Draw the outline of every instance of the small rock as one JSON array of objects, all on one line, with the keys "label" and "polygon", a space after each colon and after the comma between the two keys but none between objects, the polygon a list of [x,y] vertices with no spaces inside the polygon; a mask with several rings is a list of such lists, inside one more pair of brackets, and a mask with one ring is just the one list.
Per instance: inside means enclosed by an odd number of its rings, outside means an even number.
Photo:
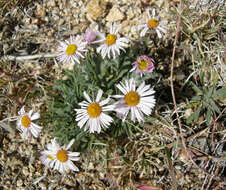
[{"label": "small rock", "polygon": [[135,17],[135,14],[133,9],[129,9],[127,13],[128,19],[131,19]]},{"label": "small rock", "polygon": [[22,169],[22,173],[26,176],[30,175],[29,174],[29,171],[27,167],[25,167]]},{"label": "small rock", "polygon": [[41,183],[40,181],[39,186],[42,190],[46,190],[47,188],[46,183],[45,185],[42,181]]},{"label": "small rock", "polygon": [[44,7],[39,6],[37,7],[36,16],[41,17],[45,17],[46,16],[46,12],[44,8]]},{"label": "small rock", "polygon": [[64,19],[60,19],[58,23],[59,27],[60,26],[64,24]]},{"label": "small rock", "polygon": [[55,7],[56,5],[55,0],[51,0],[47,1],[47,7]]},{"label": "small rock", "polygon": [[121,20],[123,20],[124,16],[125,15],[121,12],[117,6],[113,6],[106,18],[107,21],[113,22]]},{"label": "small rock", "polygon": [[23,181],[20,179],[18,179],[16,185],[17,183],[17,187],[19,187],[23,185]]},{"label": "small rock", "polygon": [[67,178],[64,180],[64,184],[69,185],[67,186],[71,186],[75,185],[74,181],[71,179]]},{"label": "small rock", "polygon": [[92,0],[87,4],[86,9],[87,13],[92,19],[96,20],[102,15],[103,15],[104,10],[101,5],[102,4],[103,6],[103,2],[100,0]]},{"label": "small rock", "polygon": [[94,166],[92,162],[90,162],[88,166],[89,171],[90,170],[94,169]]},{"label": "small rock", "polygon": [[184,115],[186,119],[191,115],[193,111],[191,110],[193,109],[189,108],[185,110],[185,114]]}]

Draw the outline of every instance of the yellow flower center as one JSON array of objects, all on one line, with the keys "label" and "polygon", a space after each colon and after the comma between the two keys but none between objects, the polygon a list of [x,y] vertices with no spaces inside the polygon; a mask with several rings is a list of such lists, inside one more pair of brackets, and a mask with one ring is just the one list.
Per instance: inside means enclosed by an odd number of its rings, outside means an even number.
[{"label": "yellow flower center", "polygon": [[50,155],[48,155],[48,158],[52,160],[53,160],[53,157]]},{"label": "yellow flower center", "polygon": [[76,51],[77,50],[77,46],[75,44],[72,44],[68,45],[66,49],[66,53],[69,55],[73,55]]},{"label": "yellow flower center", "polygon": [[98,103],[93,103],[89,105],[87,109],[87,111],[90,117],[94,118],[98,117],[101,113],[102,109],[99,105]]},{"label": "yellow flower center", "polygon": [[67,151],[62,149],[60,151],[59,149],[56,156],[57,158],[60,162],[66,162],[68,159]]},{"label": "yellow flower center", "polygon": [[110,35],[107,35],[106,39],[106,43],[109,47],[110,46],[116,43],[117,37],[117,36],[113,34],[108,34]]},{"label": "yellow flower center", "polygon": [[147,69],[148,63],[146,61],[142,60],[143,61],[139,61],[138,64],[139,69],[143,70]]},{"label": "yellow flower center", "polygon": [[25,127],[27,128],[30,127],[31,121],[31,119],[26,115],[24,115],[21,120],[21,124]]},{"label": "yellow flower center", "polygon": [[158,21],[154,19],[150,19],[147,24],[149,25],[147,26],[151,29],[157,28],[156,27],[160,24],[159,23]]},{"label": "yellow flower center", "polygon": [[128,104],[130,106],[135,106],[139,103],[140,99],[140,97],[138,93],[133,91],[131,91],[126,94],[124,99],[126,104]]}]

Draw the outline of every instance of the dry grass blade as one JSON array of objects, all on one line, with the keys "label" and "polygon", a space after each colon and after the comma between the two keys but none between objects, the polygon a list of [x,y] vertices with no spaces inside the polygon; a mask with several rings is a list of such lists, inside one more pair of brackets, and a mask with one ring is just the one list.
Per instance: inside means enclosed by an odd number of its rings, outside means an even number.
[{"label": "dry grass blade", "polygon": [[170,154],[169,150],[166,146],[165,151],[167,159],[168,167],[169,167],[169,171],[172,181],[172,186],[174,190],[177,190],[178,188],[178,184],[175,174],[173,165]]}]

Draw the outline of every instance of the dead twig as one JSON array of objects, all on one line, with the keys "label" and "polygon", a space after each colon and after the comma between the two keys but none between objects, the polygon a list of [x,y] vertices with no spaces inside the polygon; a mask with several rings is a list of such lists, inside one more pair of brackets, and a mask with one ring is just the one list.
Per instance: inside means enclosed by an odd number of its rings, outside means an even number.
[{"label": "dead twig", "polygon": [[49,53],[45,54],[44,53],[42,54],[31,55],[25,56],[19,56],[7,55],[0,58],[0,61],[23,61],[21,62],[28,60],[38,59],[43,58],[53,58],[57,56],[57,54],[53,54]]}]

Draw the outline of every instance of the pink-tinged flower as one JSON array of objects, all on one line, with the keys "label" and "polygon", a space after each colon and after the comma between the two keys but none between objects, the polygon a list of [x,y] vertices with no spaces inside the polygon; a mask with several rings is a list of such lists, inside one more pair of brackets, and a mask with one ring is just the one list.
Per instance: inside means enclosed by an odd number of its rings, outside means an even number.
[{"label": "pink-tinged flower", "polygon": [[97,36],[97,33],[91,29],[89,29],[85,34],[83,38],[83,41],[87,42],[87,44],[91,44],[92,43],[96,40]]},{"label": "pink-tinged flower", "polygon": [[136,62],[132,63],[133,67],[130,71],[130,72],[135,71],[136,75],[137,74],[139,73],[141,76],[141,78],[143,74],[153,72],[154,68],[154,60],[150,58],[147,56],[146,56],[142,55],[144,56],[139,56]]}]

